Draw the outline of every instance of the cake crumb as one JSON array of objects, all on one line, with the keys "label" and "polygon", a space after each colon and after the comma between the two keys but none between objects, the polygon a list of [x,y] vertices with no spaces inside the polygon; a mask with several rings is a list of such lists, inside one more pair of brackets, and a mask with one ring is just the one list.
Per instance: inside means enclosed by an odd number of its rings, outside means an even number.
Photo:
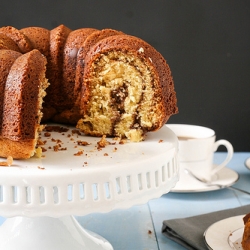
[{"label": "cake crumb", "polygon": [[97,146],[98,149],[103,148],[108,145],[110,144],[106,139],[106,135],[103,135],[101,139],[99,139],[101,140],[97,142],[98,148]]},{"label": "cake crumb", "polygon": [[72,131],[72,135],[73,134],[81,135],[81,132],[79,130],[75,129],[73,129]]},{"label": "cake crumb", "polygon": [[46,152],[48,150],[46,148],[42,147],[41,146],[42,152]]},{"label": "cake crumb", "polygon": [[78,152],[74,154],[74,156],[78,156],[82,155],[84,151],[82,150],[78,151]]},{"label": "cake crumb", "polygon": [[7,161],[2,161],[0,162],[0,166],[7,167],[11,166],[13,163],[13,157],[12,156],[8,156],[6,160]]},{"label": "cake crumb", "polygon": [[160,138],[159,143],[162,143],[164,141],[161,139]]},{"label": "cake crumb", "polygon": [[56,139],[52,138],[51,141],[54,142],[58,143],[62,143],[63,142],[59,139]]},{"label": "cake crumb", "polygon": [[51,133],[47,132],[45,132],[44,135],[46,137],[50,137],[51,135]]},{"label": "cake crumb", "polygon": [[60,151],[59,150],[59,146],[58,145],[54,145],[56,146],[53,146],[53,150],[56,152]]},{"label": "cake crumb", "polygon": [[120,140],[119,144],[121,144],[121,145],[126,143],[128,141],[125,139],[121,139],[123,140]]},{"label": "cake crumb", "polygon": [[46,141],[42,141],[40,138],[37,142],[37,145],[40,146],[45,145],[47,141],[45,140]]},{"label": "cake crumb", "polygon": [[91,144],[86,141],[82,141],[78,140],[77,143],[77,144],[81,146],[86,146]]},{"label": "cake crumb", "polygon": [[106,135],[103,135],[101,139],[99,139],[101,140],[97,142],[97,149],[100,150],[108,145],[114,145],[117,143],[115,142],[110,142],[106,140]]}]

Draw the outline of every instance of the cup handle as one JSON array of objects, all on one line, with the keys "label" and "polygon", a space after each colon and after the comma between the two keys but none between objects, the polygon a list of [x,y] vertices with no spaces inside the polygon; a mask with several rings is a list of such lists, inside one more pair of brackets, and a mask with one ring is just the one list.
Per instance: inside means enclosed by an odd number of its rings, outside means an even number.
[{"label": "cup handle", "polygon": [[221,139],[223,140],[219,140],[214,143],[214,152],[217,151],[218,147],[222,145],[226,147],[227,151],[227,155],[225,160],[220,164],[214,168],[213,167],[212,174],[213,175],[220,170],[226,166],[232,158],[233,156],[234,150],[232,145],[229,141],[225,140]]}]

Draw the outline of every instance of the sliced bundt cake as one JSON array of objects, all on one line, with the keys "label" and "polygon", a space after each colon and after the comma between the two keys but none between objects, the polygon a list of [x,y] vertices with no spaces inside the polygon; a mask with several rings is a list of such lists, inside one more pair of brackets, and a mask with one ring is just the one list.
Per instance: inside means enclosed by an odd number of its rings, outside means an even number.
[{"label": "sliced bundt cake", "polygon": [[82,28],[73,31],[62,24],[50,31],[40,27],[27,27],[19,30],[10,26],[0,28],[0,82],[0,157],[11,156],[15,158],[28,158],[34,155],[43,112],[43,122],[51,121],[76,125],[83,133],[93,136],[115,136],[128,139],[135,142],[144,140],[146,132],[159,130],[167,121],[171,115],[178,112],[176,96],[173,80],[169,66],[160,53],[155,50],[151,45],[136,37],[127,35],[120,31],[109,29],[98,30],[93,28]]}]

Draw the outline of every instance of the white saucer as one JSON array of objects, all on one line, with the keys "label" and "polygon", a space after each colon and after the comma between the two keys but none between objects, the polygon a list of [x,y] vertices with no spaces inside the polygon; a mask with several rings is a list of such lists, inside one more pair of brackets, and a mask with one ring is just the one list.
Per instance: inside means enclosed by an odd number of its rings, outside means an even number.
[{"label": "white saucer", "polygon": [[[218,186],[208,186],[205,184],[200,182],[184,172],[184,171],[180,170],[180,178],[176,185],[171,191],[172,192],[188,193],[193,192],[201,192],[212,191],[220,189]],[[217,172],[215,176],[213,176],[211,184],[212,183],[220,184],[226,186],[230,186],[234,184],[238,179],[239,177],[238,173],[233,170],[226,167],[221,170]]]},{"label": "white saucer", "polygon": [[247,160],[246,158],[245,165],[249,170],[250,168],[250,158],[248,158]]},{"label": "white saucer", "polygon": [[238,215],[240,216],[236,216],[224,219],[213,224],[205,231],[204,236],[205,244],[207,245],[208,249],[216,249],[231,250],[233,249],[242,250],[241,243],[244,227],[243,219],[244,215]]}]

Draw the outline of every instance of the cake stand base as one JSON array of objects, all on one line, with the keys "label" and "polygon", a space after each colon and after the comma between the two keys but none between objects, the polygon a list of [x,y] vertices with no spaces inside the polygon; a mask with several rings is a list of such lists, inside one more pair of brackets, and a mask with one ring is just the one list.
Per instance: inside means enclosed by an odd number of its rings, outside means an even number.
[{"label": "cake stand base", "polygon": [[9,250],[46,250],[53,250],[57,249],[64,250],[113,250],[113,248],[109,242],[100,236],[92,232],[83,229],[73,216],[66,216],[61,218],[43,217],[36,217],[32,218],[22,217],[15,217],[7,219],[0,228],[0,249]]}]

